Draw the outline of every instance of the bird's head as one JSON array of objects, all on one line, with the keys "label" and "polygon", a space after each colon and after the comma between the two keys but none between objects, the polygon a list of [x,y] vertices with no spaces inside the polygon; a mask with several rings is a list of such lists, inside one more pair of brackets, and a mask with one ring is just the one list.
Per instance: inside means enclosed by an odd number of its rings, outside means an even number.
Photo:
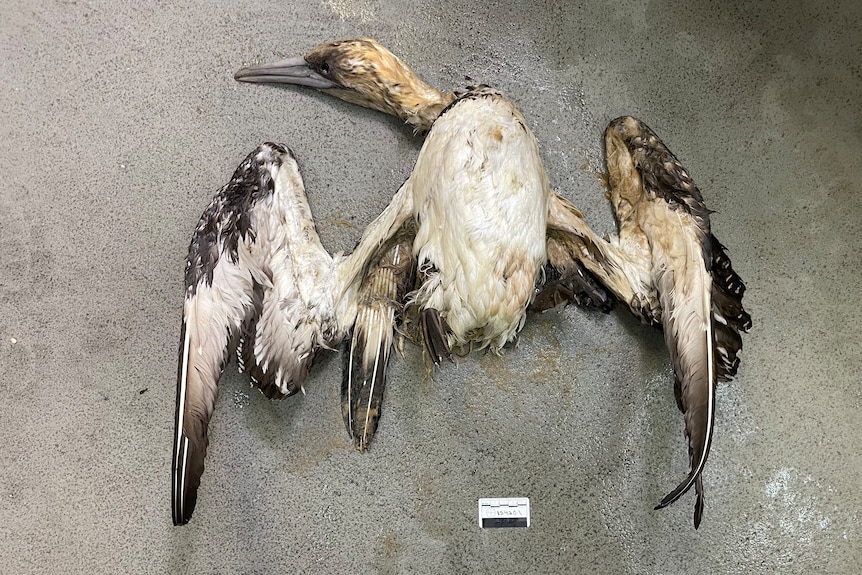
[{"label": "bird's head", "polygon": [[455,97],[443,93],[427,85],[402,61],[374,39],[362,38],[330,42],[317,46],[303,56],[266,64],[245,67],[235,73],[235,80],[256,83],[282,83],[309,86],[328,93],[349,102],[397,116],[413,125],[420,130],[427,130],[442,110]]},{"label": "bird's head", "polygon": [[622,116],[611,121],[605,132],[606,149],[615,148],[625,148],[633,157],[639,157],[648,152],[652,155],[668,155],[670,152],[652,129],[639,119],[631,116]]},{"label": "bird's head", "polygon": [[645,126],[636,118],[629,116],[623,116],[610,122],[605,131],[605,142],[606,162],[608,170],[609,198],[614,205],[616,211],[619,215],[621,209],[625,213],[639,201],[643,192],[641,184],[638,162],[636,158],[638,148],[642,142]]}]

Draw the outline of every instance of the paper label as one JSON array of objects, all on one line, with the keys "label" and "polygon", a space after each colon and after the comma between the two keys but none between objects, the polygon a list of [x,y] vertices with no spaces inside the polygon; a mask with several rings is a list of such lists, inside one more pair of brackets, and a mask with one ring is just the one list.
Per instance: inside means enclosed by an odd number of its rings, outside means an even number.
[{"label": "paper label", "polygon": [[481,528],[530,527],[530,521],[529,498],[481,498],[478,503],[479,513],[479,523]]}]

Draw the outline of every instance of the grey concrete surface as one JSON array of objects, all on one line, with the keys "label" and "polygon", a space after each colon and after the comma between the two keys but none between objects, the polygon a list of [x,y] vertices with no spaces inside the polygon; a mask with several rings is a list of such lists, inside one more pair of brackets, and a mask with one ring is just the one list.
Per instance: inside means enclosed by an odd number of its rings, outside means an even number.
[{"label": "grey concrete surface", "polygon": [[[860,3],[715,2],[670,0],[427,3],[333,0],[306,3],[233,1],[125,3],[114,0],[40,1],[0,3],[0,569],[0,573],[859,573],[862,565],[862,482],[860,256],[862,252],[862,32]],[[427,376],[419,348],[409,344],[393,362],[383,418],[370,452],[352,450],[339,411],[340,358],[334,353],[314,369],[304,396],[273,404],[229,367],[222,382],[197,512],[186,528],[171,526],[169,473],[183,262],[192,228],[212,195],[247,153],[263,140],[286,142],[297,152],[323,242],[331,251],[348,250],[408,174],[422,141],[397,120],[302,89],[240,85],[231,76],[241,65],[301,53],[323,40],[364,35],[378,37],[433,85],[452,89],[467,77],[502,88],[521,108],[538,138],[554,186],[584,209],[597,230],[612,231],[614,223],[596,172],[603,168],[600,134],[609,120],[624,113],[639,116],[658,132],[691,172],[714,211],[713,226],[749,287],[745,302],[754,319],[737,380],[720,388],[716,437],[704,478],[708,500],[701,530],[691,528],[693,494],[661,512],[651,509],[687,472],[682,418],[674,404],[670,363],[660,335],[619,310],[604,316],[572,307],[530,317],[518,345],[500,357],[477,353]],[[530,529],[482,531],[476,521],[478,497],[529,496],[534,510]]]}]

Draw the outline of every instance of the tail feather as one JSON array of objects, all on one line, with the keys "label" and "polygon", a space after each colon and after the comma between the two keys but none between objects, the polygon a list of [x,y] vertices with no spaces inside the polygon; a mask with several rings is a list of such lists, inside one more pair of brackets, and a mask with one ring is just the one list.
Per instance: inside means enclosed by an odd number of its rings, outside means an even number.
[{"label": "tail feather", "polygon": [[443,359],[454,362],[453,356],[448,341],[448,336],[449,330],[444,321],[440,316],[438,310],[431,308],[424,308],[420,314],[420,322],[424,343],[434,365],[439,366]]},{"label": "tail feather", "polygon": [[415,225],[412,218],[388,241],[381,248],[373,259],[363,280],[358,297],[357,313],[353,331],[344,361],[342,388],[342,412],[348,432],[354,440],[355,446],[360,452],[367,448],[377,428],[387,377],[387,369],[395,335],[396,323],[401,320],[404,297],[415,281],[415,260],[412,254],[412,245],[415,234]]},{"label": "tail feather", "polygon": [[387,369],[392,345],[394,326],[394,318],[390,310],[365,310],[361,315],[376,315],[376,319],[358,318],[356,320],[369,324],[355,328],[346,353],[342,389],[342,413],[349,433],[353,439],[356,450],[365,451],[377,429],[386,382]]}]

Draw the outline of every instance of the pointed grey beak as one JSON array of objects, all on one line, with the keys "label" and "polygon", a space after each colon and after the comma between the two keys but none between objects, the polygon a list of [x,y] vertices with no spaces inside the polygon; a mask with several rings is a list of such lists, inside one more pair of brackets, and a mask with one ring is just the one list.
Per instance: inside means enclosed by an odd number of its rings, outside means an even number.
[{"label": "pointed grey beak", "polygon": [[234,78],[238,81],[254,83],[267,83],[288,84],[308,86],[318,89],[328,89],[341,87],[336,83],[315,72],[307,61],[302,57],[295,57],[276,62],[245,67],[235,73]]}]

